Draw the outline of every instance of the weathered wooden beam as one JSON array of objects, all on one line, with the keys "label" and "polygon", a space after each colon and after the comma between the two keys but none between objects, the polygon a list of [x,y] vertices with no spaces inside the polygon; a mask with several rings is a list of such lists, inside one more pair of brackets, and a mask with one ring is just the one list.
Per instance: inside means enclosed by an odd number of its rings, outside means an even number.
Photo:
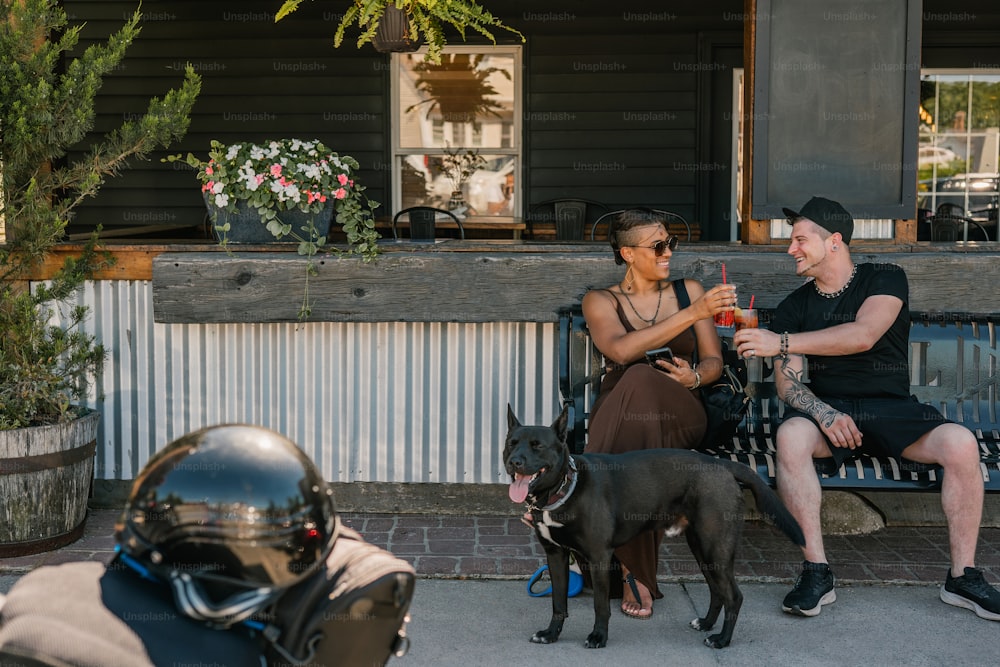
[{"label": "weathered wooden beam", "polygon": [[[621,280],[622,272],[604,249],[572,252],[448,252],[388,253],[369,265],[352,258],[320,260],[309,285],[313,309],[310,321],[435,321],[439,322],[556,321],[559,309],[578,302],[589,288],[609,286]],[[229,256],[219,253],[163,253],[153,260],[154,320],[166,323],[275,322],[296,321],[304,290],[305,259],[289,253],[248,253]],[[906,268],[910,279],[912,309],[922,311],[1000,313],[1000,266],[995,253],[870,252],[858,247],[854,252],[856,261],[894,262]],[[772,245],[769,253],[763,248],[735,248],[731,251],[676,253],[672,265],[672,275],[694,277],[709,287],[721,280],[721,263],[726,262],[728,279],[738,285],[742,302],[753,293],[760,308],[773,307],[801,282],[783,248]]]},{"label": "weathered wooden beam", "polygon": [[[166,244],[130,244],[126,245],[101,245],[99,249],[110,253],[114,260],[114,265],[96,273],[93,277],[98,280],[152,280],[152,258],[163,252],[170,250],[180,250],[186,248],[200,248],[207,249],[218,248],[216,244],[197,246],[170,245]],[[63,265],[67,258],[78,258],[84,247],[81,243],[64,243],[56,246],[27,277],[32,280],[49,280]]]}]

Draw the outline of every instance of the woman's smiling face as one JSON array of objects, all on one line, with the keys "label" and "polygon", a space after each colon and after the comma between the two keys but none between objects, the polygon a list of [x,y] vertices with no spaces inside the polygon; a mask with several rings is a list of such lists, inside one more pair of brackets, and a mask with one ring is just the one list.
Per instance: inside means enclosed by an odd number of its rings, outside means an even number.
[{"label": "woman's smiling face", "polygon": [[627,244],[623,246],[629,248],[634,270],[653,278],[663,279],[669,276],[670,262],[673,252],[668,245],[662,249],[662,254],[658,255],[653,246],[659,242],[666,243],[670,237],[663,225],[658,222],[629,229],[627,235]]}]

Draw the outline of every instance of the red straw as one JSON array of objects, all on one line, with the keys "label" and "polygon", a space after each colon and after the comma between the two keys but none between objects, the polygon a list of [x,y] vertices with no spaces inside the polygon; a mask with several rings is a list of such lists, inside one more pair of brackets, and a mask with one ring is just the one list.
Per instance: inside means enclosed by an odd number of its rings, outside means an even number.
[{"label": "red straw", "polygon": [[727,284],[726,273],[726,267],[725,263],[721,263],[722,278],[723,284]]},{"label": "red straw", "polygon": [[754,303],[755,295],[752,294],[751,297],[749,304],[749,309],[753,309]]}]

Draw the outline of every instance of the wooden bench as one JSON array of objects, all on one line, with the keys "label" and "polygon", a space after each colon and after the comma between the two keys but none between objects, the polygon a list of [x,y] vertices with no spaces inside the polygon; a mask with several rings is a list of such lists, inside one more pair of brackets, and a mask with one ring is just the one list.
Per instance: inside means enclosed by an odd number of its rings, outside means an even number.
[{"label": "wooden bench", "polygon": [[[1000,491],[1000,420],[998,416],[998,391],[1000,387],[1000,353],[997,338],[1000,316],[978,316],[948,313],[946,317],[938,314],[911,313],[910,362],[911,391],[919,400],[934,405],[949,419],[964,425],[975,433],[980,445],[982,474],[987,491]],[[584,449],[590,407],[598,396],[602,358],[592,344],[580,306],[560,310],[559,386],[563,402],[569,411],[571,451],[579,454]],[[706,453],[750,465],[773,486],[775,482],[775,452],[773,436],[785,405],[777,398],[769,360],[763,360],[762,382],[753,383],[747,388],[751,398],[748,413],[728,446],[709,449]],[[904,471],[896,461],[863,455],[845,463],[835,475],[820,475],[823,488],[883,490],[932,489],[940,487],[941,477],[939,467],[920,465]],[[762,313],[762,321],[768,321],[767,313]]]}]

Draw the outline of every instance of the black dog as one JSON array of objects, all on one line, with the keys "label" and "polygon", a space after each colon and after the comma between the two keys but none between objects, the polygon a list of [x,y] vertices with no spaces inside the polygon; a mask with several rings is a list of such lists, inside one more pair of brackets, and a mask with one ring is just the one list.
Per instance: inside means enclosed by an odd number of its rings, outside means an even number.
[{"label": "black dog", "polygon": [[744,502],[740,484],[750,487],[759,510],[798,546],[805,543],[801,528],[777,496],[750,467],[687,450],[655,449],[612,455],[595,454],[571,456],[566,443],[567,415],[565,408],[551,427],[522,425],[508,405],[508,432],[503,456],[505,467],[513,479],[509,493],[512,501],[528,505],[534,527],[546,553],[552,585],[552,617],[548,627],[533,634],[531,642],[547,644],[558,640],[567,612],[569,552],[576,551],[590,563],[594,598],[595,624],[585,644],[589,649],[606,646],[610,614],[609,579],[613,550],[646,529],[666,530],[668,536],[683,534],[706,579],[711,595],[708,613],[689,624],[696,630],[710,631],[725,606],[722,631],[704,639],[708,646],[721,649],[730,643],[743,599],[734,576],[734,558],[743,524]]}]

